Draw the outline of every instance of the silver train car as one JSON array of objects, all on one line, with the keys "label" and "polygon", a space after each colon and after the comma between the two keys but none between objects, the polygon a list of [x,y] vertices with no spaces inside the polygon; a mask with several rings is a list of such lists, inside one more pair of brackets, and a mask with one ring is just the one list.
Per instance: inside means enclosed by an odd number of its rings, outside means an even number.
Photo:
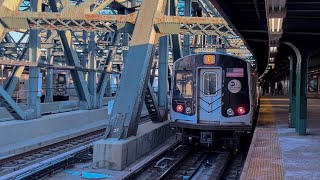
[{"label": "silver train car", "polygon": [[198,54],[187,56],[177,60],[174,64],[172,77],[171,106],[170,110],[171,126],[178,129],[178,135],[184,140],[192,141],[197,140],[204,144],[210,144],[214,143],[216,139],[226,139],[225,146],[235,146],[238,142],[242,134],[247,134],[252,132],[259,107],[258,82],[257,72],[251,66],[249,62],[234,56],[223,54],[216,53],[212,54]]}]

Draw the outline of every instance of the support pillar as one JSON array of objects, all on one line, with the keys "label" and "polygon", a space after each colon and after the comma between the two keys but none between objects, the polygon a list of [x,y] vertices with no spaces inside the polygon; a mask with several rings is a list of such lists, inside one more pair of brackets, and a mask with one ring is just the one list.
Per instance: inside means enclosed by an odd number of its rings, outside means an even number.
[{"label": "support pillar", "polygon": [[309,54],[307,50],[305,50],[301,52],[299,50],[296,46],[291,43],[287,42],[284,43],[291,48],[292,48],[295,53],[297,61],[296,66],[296,71],[295,82],[296,80],[295,89],[295,96],[296,94],[295,103],[295,114],[291,113],[291,116],[295,116],[296,118],[294,123],[296,132],[300,135],[306,135],[306,131],[307,111],[307,82],[308,64]]},{"label": "support pillar", "polygon": [[[46,69],[46,76],[45,81],[46,85],[45,96],[45,101],[46,103],[53,102],[53,69],[49,68],[50,69]],[[47,54],[47,63],[51,65],[53,65],[54,58],[55,57],[51,55],[52,51],[51,49],[48,49],[46,50]]]},{"label": "support pillar", "polygon": [[295,71],[296,73],[296,61],[292,56],[288,59],[290,59],[290,75],[289,92],[289,104],[289,123],[288,123],[290,128],[294,128],[295,126],[296,118],[295,114],[296,104],[295,105],[296,101],[296,81],[295,83],[296,76]]},{"label": "support pillar", "polygon": [[[97,102],[97,106],[98,108],[102,107],[102,99],[105,92],[106,92],[108,97],[112,96],[111,95],[111,82],[110,84],[111,75],[106,73],[101,73],[99,81],[97,87],[97,97],[98,101]],[[116,48],[112,48],[114,49],[109,50],[106,59],[104,60],[104,64],[105,64],[103,68],[104,70],[111,71],[112,69],[112,60],[114,59],[116,52]],[[119,44],[121,34],[116,32],[113,35],[112,42],[110,43],[114,45]]]},{"label": "support pillar", "polygon": [[[94,71],[89,71],[89,74],[88,83],[91,102],[91,106],[94,108],[96,108],[97,102],[97,95],[96,78],[96,72]],[[88,45],[89,52],[88,57],[89,63],[89,67],[90,69],[94,69],[96,68],[95,51],[96,47],[95,40],[95,34],[96,33],[92,32],[90,34],[89,47]]]},{"label": "support pillar", "polygon": [[155,47],[157,35],[154,25],[155,19],[165,11],[165,0],[149,0],[147,1],[143,1],[137,18],[129,49],[125,67],[124,68],[120,82],[120,87],[119,87],[112,111],[110,121],[108,121],[108,125],[106,131],[105,138],[113,138],[124,139],[136,135],[140,119],[142,105],[143,99],[145,96],[150,73],[150,69],[153,58],[152,55]]},{"label": "support pillar", "polygon": [[[190,35],[184,35],[183,48],[183,55],[185,56],[190,55]],[[191,16],[191,0],[185,0],[184,12],[184,16]]]},{"label": "support pillar", "polygon": [[106,74],[106,95],[107,97],[111,97],[112,96],[111,87],[111,78],[112,78],[110,74]]},{"label": "support pillar", "polygon": [[[0,15],[1,17],[1,13],[6,13],[7,10],[13,11],[17,11],[21,4],[24,0],[13,0],[15,1],[9,0],[1,0],[0,3]],[[6,31],[2,24],[0,24],[0,41],[1,43],[4,38],[6,34]]]},{"label": "support pillar", "polygon": [[[180,58],[181,58],[182,54],[181,53],[181,46],[180,39],[178,34],[173,34],[171,35],[172,47],[172,51],[173,61],[175,61]],[[170,16],[176,16],[176,1],[174,0],[168,0],[168,2],[170,2],[169,8]]]},{"label": "support pillar", "polygon": [[[38,67],[29,67],[29,85],[28,100],[28,104],[29,112],[27,115],[27,119],[34,119],[39,118],[41,117],[40,106],[40,100],[42,84],[42,79],[43,78],[39,77],[40,73],[40,68]],[[37,63],[40,59],[40,43],[39,30],[30,30],[29,51],[29,59],[31,62],[35,62]],[[38,2],[38,0],[31,0],[30,3],[31,11],[36,12],[41,12],[41,3]]]},{"label": "support pillar", "polygon": [[[92,109],[90,97],[90,95],[87,82],[85,80],[85,75],[86,74],[81,71],[75,70],[70,70],[70,73],[74,82],[75,88],[79,97],[80,109]],[[66,61],[68,65],[78,67],[80,66],[80,64],[78,56],[73,44],[72,39],[71,33],[68,31],[66,32],[62,31],[58,31],[58,34],[60,38],[63,49],[65,56]],[[58,12],[57,6],[54,0],[50,0],[47,2],[49,2],[52,12]]]},{"label": "support pillar", "polygon": [[[159,37],[159,57],[158,76],[158,106],[160,110],[161,115],[165,115],[166,112],[168,108],[168,91],[169,93],[168,84],[168,62],[169,56],[168,58],[169,46],[169,36],[167,35],[163,35],[165,36]],[[166,6],[166,10],[165,14],[167,15],[169,11],[169,4],[168,2]]]},{"label": "support pillar", "polygon": [[299,135],[306,135],[307,121],[307,93],[308,75],[308,63],[310,55],[310,53],[308,52],[304,52],[302,53],[301,72],[301,83],[300,90],[301,88],[300,94],[301,98],[300,107],[300,120],[298,126],[298,131]]},{"label": "support pillar", "polygon": [[169,41],[169,36],[165,35],[165,36],[160,37],[159,44],[159,69],[158,73],[159,77],[158,78],[158,106],[162,109],[167,110],[168,101],[167,97],[168,89],[168,61]]}]

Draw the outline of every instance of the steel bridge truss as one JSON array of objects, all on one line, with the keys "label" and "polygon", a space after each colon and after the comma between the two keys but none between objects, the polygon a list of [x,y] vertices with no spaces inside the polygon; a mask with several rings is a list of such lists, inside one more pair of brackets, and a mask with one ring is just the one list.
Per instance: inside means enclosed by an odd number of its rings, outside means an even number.
[{"label": "steel bridge truss", "polygon": [[[147,105],[148,112],[152,115],[153,121],[163,121],[167,108],[167,82],[163,82],[168,78],[168,60],[169,46],[172,46],[172,62],[181,56],[181,42],[180,37],[184,36],[183,45],[184,55],[191,53],[221,51],[244,57],[251,56],[250,52],[246,49],[242,40],[230,27],[208,0],[195,0],[204,13],[203,17],[191,17],[191,0],[179,1],[177,5],[171,0],[151,0],[141,1],[107,0],[0,0],[0,64],[14,67],[12,73],[4,87],[0,86],[0,103],[17,119],[31,119],[38,118],[39,108],[39,101],[35,92],[31,97],[36,103],[29,107],[29,112],[35,112],[35,115],[30,115],[22,110],[13,100],[11,96],[21,74],[28,66],[33,78],[32,83],[37,83],[39,68],[46,69],[50,80],[46,84],[52,84],[52,69],[61,69],[70,70],[78,94],[82,109],[92,109],[101,107],[101,101],[109,82],[107,74],[122,73],[121,81],[106,132],[106,138],[126,138],[136,134],[143,102]],[[154,95],[152,85],[149,81],[152,64],[155,59],[159,62],[159,92],[158,100]],[[125,68],[113,68],[116,51],[121,47],[123,59],[118,63]],[[20,38],[13,37],[12,31],[20,32]],[[178,16],[175,15],[175,10],[179,7]],[[89,79],[84,80],[87,72]],[[159,58],[155,53],[159,52]],[[151,76],[154,77],[154,69]],[[190,51],[185,51],[187,47]]]}]

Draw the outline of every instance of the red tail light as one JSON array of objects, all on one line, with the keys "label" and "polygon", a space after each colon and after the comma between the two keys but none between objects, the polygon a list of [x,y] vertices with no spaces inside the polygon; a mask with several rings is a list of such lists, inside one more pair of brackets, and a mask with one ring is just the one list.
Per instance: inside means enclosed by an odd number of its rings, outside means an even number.
[{"label": "red tail light", "polygon": [[183,112],[184,108],[183,105],[177,105],[176,107],[176,111],[179,112]]},{"label": "red tail light", "polygon": [[240,115],[242,115],[246,113],[246,111],[244,107],[239,106],[237,109],[237,113]]}]

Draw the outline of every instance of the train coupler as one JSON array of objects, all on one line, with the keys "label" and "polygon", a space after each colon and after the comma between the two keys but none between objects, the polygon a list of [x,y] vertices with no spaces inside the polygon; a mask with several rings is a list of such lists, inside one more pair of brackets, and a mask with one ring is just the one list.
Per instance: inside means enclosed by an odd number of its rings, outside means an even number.
[{"label": "train coupler", "polygon": [[212,144],[213,142],[213,136],[212,132],[200,132],[200,143],[203,144]]}]

